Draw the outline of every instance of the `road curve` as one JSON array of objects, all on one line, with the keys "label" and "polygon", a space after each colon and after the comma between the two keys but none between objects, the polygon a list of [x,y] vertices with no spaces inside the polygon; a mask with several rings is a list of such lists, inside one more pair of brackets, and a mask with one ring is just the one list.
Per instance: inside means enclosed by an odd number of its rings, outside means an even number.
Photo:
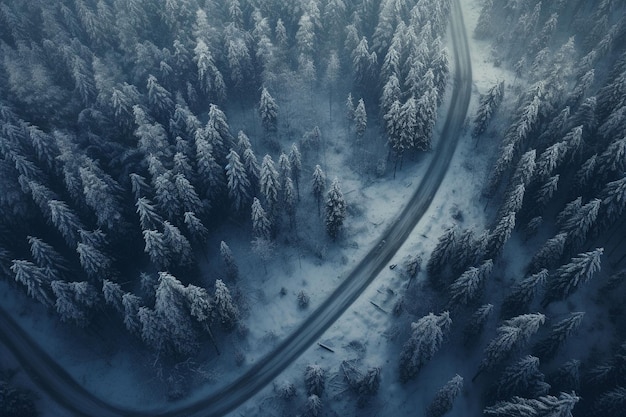
[{"label": "road curve", "polygon": [[344,280],[329,298],[324,302],[290,335],[271,352],[252,366],[248,371],[232,383],[209,396],[187,405],[173,405],[159,410],[128,410],[106,403],[79,385],[22,330],[5,311],[0,308],[0,341],[9,348],[39,387],[62,405],[79,416],[118,417],[176,417],[180,416],[193,417],[223,416],[243,403],[267,385],[317,340],[345,311],[359,296],[387,264],[407,238],[430,205],[444,177],[458,142],[470,100],[472,75],[470,58],[466,32],[459,0],[452,0],[450,25],[455,61],[452,98],[441,136],[431,162],[420,185],[397,218],[382,235],[378,243]]}]

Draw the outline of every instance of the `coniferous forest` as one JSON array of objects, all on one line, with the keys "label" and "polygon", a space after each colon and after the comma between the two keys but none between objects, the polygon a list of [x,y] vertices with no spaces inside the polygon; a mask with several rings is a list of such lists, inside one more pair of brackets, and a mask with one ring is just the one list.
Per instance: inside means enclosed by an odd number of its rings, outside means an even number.
[{"label": "coniferous forest", "polygon": [[[533,417],[622,416],[626,400],[626,63],[626,4],[616,0],[65,0],[0,1],[0,415],[9,417],[79,415],[185,416],[224,415],[278,416],[395,415]],[[136,397],[117,398],[111,385],[132,386],[135,377],[147,382]],[[426,210],[407,224],[407,207],[422,195]],[[447,163],[438,164],[444,141],[455,141]],[[457,110],[461,89],[471,94],[469,108]],[[420,184],[444,173],[430,195]],[[401,241],[393,233],[399,223],[410,225]],[[104,361],[108,376],[100,375],[92,362]],[[469,74],[462,68],[463,54],[471,56]],[[49,388],[68,376],[77,383]],[[349,282],[366,282],[353,292]]]}]

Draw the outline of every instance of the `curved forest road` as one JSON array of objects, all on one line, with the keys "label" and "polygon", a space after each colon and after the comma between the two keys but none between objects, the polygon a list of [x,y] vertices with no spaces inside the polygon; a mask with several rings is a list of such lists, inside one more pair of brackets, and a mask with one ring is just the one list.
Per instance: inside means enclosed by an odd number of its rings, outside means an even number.
[{"label": "curved forest road", "polygon": [[458,142],[470,100],[472,75],[468,43],[459,0],[453,0],[450,25],[455,59],[454,82],[451,103],[440,139],[434,155],[421,183],[401,213],[382,235],[379,242],[344,280],[331,296],[312,313],[307,320],[271,352],[252,366],[246,373],[229,385],[210,395],[193,403],[184,405],[173,404],[162,409],[131,410],[118,407],[104,401],[83,388],[24,332],[5,311],[0,308],[0,341],[10,349],[36,384],[67,410],[81,416],[98,417],[126,417],[222,416],[235,409],[267,385],[317,340],[345,311],[359,296],[392,258],[427,210],[444,177]]}]

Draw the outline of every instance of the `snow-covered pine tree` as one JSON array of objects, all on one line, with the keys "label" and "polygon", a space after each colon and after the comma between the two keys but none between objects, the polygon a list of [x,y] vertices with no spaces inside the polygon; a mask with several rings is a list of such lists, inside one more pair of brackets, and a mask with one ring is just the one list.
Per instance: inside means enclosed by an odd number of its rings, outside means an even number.
[{"label": "snow-covered pine tree", "polygon": [[589,233],[596,224],[601,203],[601,199],[594,199],[583,206],[568,219],[563,223],[562,231],[567,233],[567,242],[566,246],[573,251],[579,249],[585,242]]},{"label": "snow-covered pine tree", "polygon": [[316,395],[321,398],[325,388],[325,378],[326,378],[324,369],[318,365],[308,365],[305,370],[305,374],[304,378],[307,391],[307,395]]},{"label": "snow-covered pine tree", "polygon": [[[400,88],[400,84],[398,78],[394,72],[389,77],[383,88],[381,95],[380,102],[380,106],[382,114],[390,114],[391,107],[394,102],[399,102],[402,93]],[[394,113],[398,113],[397,109]]]},{"label": "snow-covered pine tree", "polygon": [[357,46],[352,52],[352,61],[354,73],[354,79],[356,83],[366,83],[372,76],[377,64],[377,54],[373,50],[370,54],[367,38],[363,36]]},{"label": "snow-covered pine tree", "polygon": [[364,102],[362,98],[358,102],[357,106],[354,112],[354,123],[356,135],[358,140],[362,139],[363,136],[366,130],[367,124],[367,115]]},{"label": "snow-covered pine tree", "polygon": [[552,198],[554,194],[557,191],[560,175],[558,174],[551,177],[540,187],[535,196],[535,200],[538,206],[542,208],[546,206]]},{"label": "snow-covered pine tree", "polygon": [[137,296],[131,293],[126,293],[122,296],[121,303],[122,301],[123,313],[124,316],[123,321],[125,326],[130,333],[138,335],[141,335],[141,324],[138,313],[141,306],[141,299]]},{"label": "snow-covered pine tree", "polygon": [[295,226],[295,218],[297,199],[296,191],[293,182],[291,178],[287,178],[284,185],[283,190],[283,205],[286,212],[290,220],[290,224],[292,227]]},{"label": "snow-covered pine tree", "polygon": [[26,286],[28,295],[45,305],[51,305],[51,301],[50,296],[47,291],[49,287],[50,279],[45,268],[40,267],[27,260],[13,260],[10,269],[13,272],[15,281],[20,283]]},{"label": "snow-covered pine tree", "polygon": [[528,276],[516,283],[514,285],[510,293],[505,298],[502,304],[501,311],[501,317],[508,318],[526,313],[528,308],[537,292],[545,283],[548,277],[548,270],[544,268],[538,272]]},{"label": "snow-covered pine tree", "polygon": [[553,325],[549,336],[539,342],[534,346],[532,351],[534,355],[540,357],[542,361],[546,362],[554,357],[560,347],[564,342],[568,336],[572,334],[581,324],[585,313],[583,312],[573,312],[568,317]]},{"label": "snow-covered pine tree", "polygon": [[103,279],[102,284],[102,291],[105,302],[119,312],[123,314],[124,308],[122,302],[122,298],[124,293],[119,284],[111,281],[107,279]]},{"label": "snow-covered pine tree", "polygon": [[62,255],[57,252],[51,245],[45,242],[40,238],[28,235],[27,239],[30,246],[30,252],[35,263],[40,267],[52,270],[67,270],[67,265],[65,260]]},{"label": "snow-covered pine tree", "polygon": [[346,215],[347,205],[340,187],[338,178],[335,178],[332,183],[326,199],[325,212],[325,216],[326,230],[330,237],[334,240],[336,239],[343,225]]},{"label": "snow-covered pine tree", "polygon": [[511,184],[509,188],[513,188],[518,185],[523,184],[526,188],[530,183],[534,175],[536,164],[536,149],[531,149],[523,154],[520,159],[512,176],[509,183]]},{"label": "snow-covered pine tree", "polygon": [[276,131],[277,127],[278,106],[273,98],[265,87],[263,87],[261,94],[259,105],[259,114],[261,118],[262,125],[266,133]]},{"label": "snow-covered pine tree", "polygon": [[88,318],[86,309],[93,308],[99,301],[98,293],[95,287],[86,281],[78,282],[52,281],[50,285],[53,292],[56,298],[55,307],[62,321],[67,322],[71,321],[80,327],[85,327],[88,323]]},{"label": "snow-covered pine tree", "polygon": [[292,178],[295,183],[298,201],[300,197],[299,185],[299,181],[301,177],[302,171],[302,157],[300,152],[298,148],[294,142],[291,147],[290,151],[288,155],[289,160],[292,172]]},{"label": "snow-covered pine tree", "polygon": [[491,304],[484,304],[477,309],[469,318],[467,322],[463,331],[464,342],[466,345],[476,341],[482,332],[487,321],[491,315],[494,306]]},{"label": "snow-covered pine tree", "polygon": [[244,167],[240,160],[239,156],[232,148],[226,158],[228,162],[225,168],[227,179],[227,183],[229,195],[232,204],[235,211],[238,212],[245,206],[249,199],[250,182],[249,181]]},{"label": "snow-covered pine tree", "polygon": [[312,180],[312,188],[313,194],[316,199],[318,208],[318,215],[321,215],[321,203],[326,186],[326,176],[320,165],[316,165],[313,173]]},{"label": "snow-covered pine tree", "polygon": [[237,264],[233,254],[229,246],[222,240],[220,243],[220,254],[225,266],[226,277],[231,280],[235,280],[238,278],[239,272]]},{"label": "snow-covered pine tree", "polygon": [[277,172],[273,161],[270,155],[265,155],[261,164],[260,177],[259,181],[261,194],[263,194],[264,202],[268,210],[268,213],[271,218],[275,217],[278,206],[280,186],[278,170]]},{"label": "snow-covered pine tree", "polygon": [[437,244],[433,250],[428,260],[426,267],[429,275],[434,284],[437,281],[433,280],[438,277],[442,273],[448,262],[454,254],[457,246],[457,230],[454,226],[448,229],[440,236]]},{"label": "snow-covered pine tree", "polygon": [[200,213],[204,210],[204,204],[201,200],[195,188],[184,174],[180,173],[176,173],[174,176],[174,182],[178,199],[184,211],[188,211]]},{"label": "snow-covered pine tree", "polygon": [[589,281],[600,268],[600,259],[603,253],[603,248],[598,248],[592,251],[580,254],[572,259],[569,263],[562,266],[554,272],[547,284],[547,288],[541,304],[544,308],[552,302],[562,300],[566,298],[570,295],[581,285]]},{"label": "snow-covered pine tree", "polygon": [[563,210],[557,215],[556,220],[556,228],[563,228],[564,224],[572,217],[578,212],[579,212],[582,206],[582,197],[579,196],[574,200],[566,204]]},{"label": "snow-covered pine tree", "polygon": [[515,221],[516,213],[512,211],[502,217],[494,229],[489,235],[484,256],[489,259],[495,259],[500,255],[506,242],[508,241],[515,226]]},{"label": "snow-covered pine tree", "polygon": [[434,398],[428,407],[426,413],[426,417],[441,417],[447,413],[452,409],[454,401],[463,388],[463,378],[457,374],[442,387],[437,392]]},{"label": "snow-covered pine tree", "polygon": [[404,345],[399,359],[400,377],[401,381],[405,382],[416,375],[426,362],[430,361],[435,354],[439,349],[446,335],[449,331],[452,322],[448,312],[444,312],[439,315],[431,313],[419,319],[418,321],[411,324],[412,333],[409,339]]},{"label": "snow-covered pine tree", "polygon": [[490,259],[483,262],[478,268],[472,266],[468,269],[450,285],[449,290],[450,298],[448,303],[449,309],[459,305],[466,306],[480,299],[484,290],[485,282],[488,277],[491,273],[493,266],[493,261]]},{"label": "snow-covered pine tree", "polygon": [[512,212],[517,213],[522,207],[523,202],[526,189],[523,183],[520,183],[509,190],[506,194],[503,201],[501,206],[498,212],[498,218],[500,219]]},{"label": "snow-covered pine tree", "polygon": [[99,248],[89,243],[79,242],[76,248],[76,252],[78,253],[80,263],[83,269],[90,278],[101,278],[111,273],[110,269],[111,269],[113,263],[112,259]]},{"label": "snow-covered pine tree", "polygon": [[485,196],[491,197],[498,188],[502,180],[503,175],[510,167],[515,155],[515,144],[511,142],[512,143],[505,144],[502,148],[499,156],[491,171],[490,172],[484,192],[483,192]]},{"label": "snow-covered pine tree", "polygon": [[164,215],[164,217],[174,222],[182,213],[180,212],[183,210],[182,203],[179,198],[179,194],[172,171],[167,171],[162,174],[158,175],[154,181],[155,197],[160,213]]},{"label": "snow-covered pine tree", "polygon": [[474,127],[472,131],[472,136],[475,138],[479,137],[483,133],[484,133],[489,123],[502,102],[504,95],[504,81],[502,81],[489,88],[485,94],[481,94],[479,102],[479,106],[474,121]]},{"label": "snow-covered pine tree", "polygon": [[165,241],[164,234],[156,230],[144,230],[143,233],[144,242],[145,242],[144,252],[148,254],[152,263],[159,269],[168,265],[170,256],[169,249]]},{"label": "snow-covered pine tree", "polygon": [[563,161],[566,155],[567,149],[567,144],[564,142],[557,142],[546,149],[537,159],[535,178],[540,181],[544,181],[553,175],[555,169],[557,169]]},{"label": "snow-covered pine tree", "polygon": [[503,372],[495,386],[496,398],[501,400],[515,396],[527,398],[534,398],[547,394],[550,389],[550,385],[545,382],[545,376],[539,369],[540,361],[536,356],[527,355],[511,365],[505,368]]},{"label": "snow-covered pine tree", "polygon": [[187,230],[192,239],[200,242],[204,242],[208,238],[209,232],[200,219],[196,216],[194,212],[188,211],[184,213],[184,223]]},{"label": "snow-covered pine tree", "polygon": [[215,316],[225,328],[230,329],[234,327],[239,320],[239,312],[233,301],[229,290],[222,280],[217,279],[215,283],[215,291],[213,299],[213,311]]},{"label": "snow-covered pine tree", "polygon": [[486,416],[505,417],[518,417],[522,416],[527,417],[543,416],[558,417],[571,417],[573,408],[580,399],[575,393],[569,394],[561,392],[558,398],[551,395],[542,396],[536,399],[529,399],[518,397],[514,397],[507,401],[501,401],[492,406],[486,407],[483,412]]},{"label": "snow-covered pine tree", "polygon": [[546,242],[533,256],[527,268],[529,272],[533,273],[545,268],[552,268],[559,264],[559,262],[565,251],[565,247],[567,240],[567,232],[561,232]]},{"label": "snow-covered pine tree", "polygon": [[64,238],[67,244],[71,247],[75,247],[78,239],[78,230],[83,228],[82,224],[78,216],[65,202],[58,200],[52,200],[48,201],[48,209],[49,207],[51,221]]},{"label": "snow-covered pine tree", "polygon": [[602,218],[605,227],[616,221],[624,212],[626,208],[626,175],[618,180],[610,182],[605,186],[601,193],[602,201],[602,210],[604,214]]},{"label": "snow-covered pine tree", "polygon": [[313,394],[313,395],[308,396],[306,400],[304,413],[304,417],[320,417],[322,410],[322,404],[321,400],[317,395]]},{"label": "snow-covered pine tree", "polygon": [[260,166],[254,153],[252,149],[250,148],[244,151],[242,157],[244,166],[249,179],[251,183],[256,190],[258,185],[260,176]]},{"label": "snow-covered pine tree", "polygon": [[345,112],[348,127],[351,127],[355,117],[355,110],[353,98],[351,93],[349,93],[345,104]]},{"label": "snow-covered pine tree", "polygon": [[156,227],[161,224],[163,220],[152,203],[148,198],[144,197],[139,197],[136,201],[135,205],[136,207],[136,211],[139,217],[140,223],[142,230],[156,229]]},{"label": "snow-covered pine tree", "polygon": [[251,212],[253,231],[254,236],[262,239],[269,240],[270,236],[271,227],[271,223],[267,216],[267,215],[260,202],[255,196],[252,204]]},{"label": "snow-covered pine tree", "polygon": [[521,315],[505,321],[502,325],[497,328],[497,334],[486,347],[484,351],[484,356],[479,366],[479,370],[473,379],[475,379],[481,372],[490,370],[505,360],[515,348],[526,344],[532,335],[536,333],[539,328],[545,321],[545,316],[539,313]]},{"label": "snow-covered pine tree", "polygon": [[292,172],[290,161],[287,155],[283,151],[279,156],[278,165],[279,177],[279,181],[282,189],[284,186],[287,178],[291,178]]},{"label": "snow-covered pine tree", "polygon": [[179,228],[167,221],[163,221],[163,240],[168,249],[169,255],[169,262],[174,265],[180,265],[185,266],[190,265],[193,261],[193,253],[191,245],[189,241],[182,233]]}]

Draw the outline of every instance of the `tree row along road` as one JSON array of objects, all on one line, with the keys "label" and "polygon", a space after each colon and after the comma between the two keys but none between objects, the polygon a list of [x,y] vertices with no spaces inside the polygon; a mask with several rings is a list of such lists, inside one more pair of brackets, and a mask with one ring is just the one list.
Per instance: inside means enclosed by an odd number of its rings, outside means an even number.
[{"label": "tree row along road", "polygon": [[62,406],[77,415],[93,417],[124,416],[130,417],[223,416],[245,402],[267,385],[311,346],[346,310],[360,295],[380,272],[406,240],[431,203],[444,177],[458,142],[470,100],[472,75],[467,37],[459,0],[453,0],[452,4],[450,25],[455,61],[453,88],[450,106],[441,136],[431,162],[419,186],[401,213],[382,235],[378,243],[351,272],[328,299],[322,304],[290,335],[271,352],[257,362],[244,374],[232,383],[204,398],[189,404],[175,404],[159,410],[134,410],[121,408],[104,401],[83,388],[26,334],[4,310],[0,308],[0,341],[7,346],[36,384]]}]

